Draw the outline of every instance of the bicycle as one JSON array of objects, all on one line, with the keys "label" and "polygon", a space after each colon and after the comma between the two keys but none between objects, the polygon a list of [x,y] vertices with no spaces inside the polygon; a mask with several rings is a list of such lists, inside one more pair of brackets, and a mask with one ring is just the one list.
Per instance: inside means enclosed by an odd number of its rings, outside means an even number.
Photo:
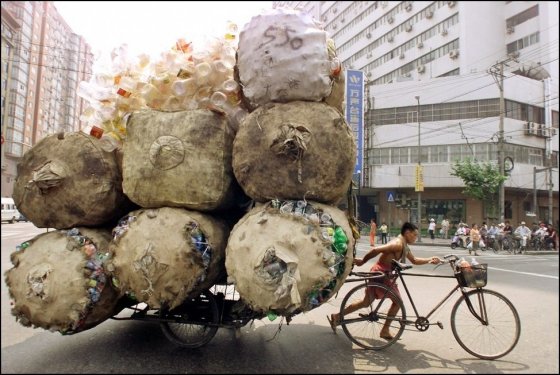
[{"label": "bicycle", "polygon": [[[457,291],[461,291],[461,295],[453,307],[450,318],[453,335],[461,347],[473,356],[483,359],[496,359],[507,355],[516,345],[520,336],[520,319],[515,307],[506,297],[497,292],[483,288],[487,280],[487,264],[474,265],[469,273],[466,269],[456,270],[456,262],[460,259],[455,254],[445,255],[443,263],[450,263],[454,276],[401,273],[413,266],[393,261],[392,271],[387,274],[380,272],[350,272],[356,279],[347,279],[346,282],[363,282],[345,295],[340,308],[340,324],[347,337],[354,343],[365,349],[380,350],[388,347],[396,342],[402,335],[406,326],[413,326],[419,331],[425,331],[432,325],[437,325],[443,330],[442,322],[430,323],[429,318],[437,310]],[[456,278],[458,284],[425,316],[420,316],[402,275],[413,276],[451,278]],[[408,320],[403,300],[389,287],[400,278],[402,284],[414,311],[415,320]],[[355,302],[364,300],[368,292],[381,297],[372,301],[368,306],[345,315],[344,311],[347,306]],[[394,337],[382,339],[379,335],[381,328],[388,321]],[[399,312],[391,316],[387,313],[393,301],[399,306]],[[389,286],[380,283],[382,278],[389,281]]]}]

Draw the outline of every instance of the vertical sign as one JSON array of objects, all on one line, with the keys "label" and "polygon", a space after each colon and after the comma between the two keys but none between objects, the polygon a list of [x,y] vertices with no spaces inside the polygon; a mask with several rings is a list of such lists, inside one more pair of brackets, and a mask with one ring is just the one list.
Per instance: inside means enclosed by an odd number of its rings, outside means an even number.
[{"label": "vertical sign", "polygon": [[415,182],[415,192],[423,192],[424,190],[423,171],[423,167],[420,165],[416,165]]},{"label": "vertical sign", "polygon": [[345,110],[346,120],[354,133],[357,144],[357,158],[354,171],[354,174],[359,174],[361,184],[363,152],[363,132],[364,104],[364,72],[357,70],[347,70],[346,73],[346,112]]}]

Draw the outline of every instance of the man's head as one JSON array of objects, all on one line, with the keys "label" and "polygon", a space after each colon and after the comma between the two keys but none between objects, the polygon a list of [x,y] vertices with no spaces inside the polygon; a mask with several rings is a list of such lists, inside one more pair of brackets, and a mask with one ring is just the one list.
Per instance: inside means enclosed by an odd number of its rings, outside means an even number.
[{"label": "man's head", "polygon": [[405,222],[401,228],[401,234],[405,239],[407,243],[413,243],[416,241],[418,234],[418,229],[414,224],[407,222]]}]

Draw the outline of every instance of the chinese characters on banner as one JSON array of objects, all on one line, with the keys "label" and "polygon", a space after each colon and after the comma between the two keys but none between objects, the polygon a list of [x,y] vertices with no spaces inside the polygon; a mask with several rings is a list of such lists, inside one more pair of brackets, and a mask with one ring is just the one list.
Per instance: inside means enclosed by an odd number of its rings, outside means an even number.
[{"label": "chinese characters on banner", "polygon": [[415,192],[422,192],[424,191],[423,172],[423,167],[420,165],[416,165],[415,182]]},{"label": "chinese characters on banner", "polygon": [[347,121],[354,134],[357,145],[357,158],[355,166],[354,174],[360,174],[360,185],[362,176],[363,142],[364,95],[364,74],[362,71],[354,70],[346,70],[346,109],[345,113]]}]

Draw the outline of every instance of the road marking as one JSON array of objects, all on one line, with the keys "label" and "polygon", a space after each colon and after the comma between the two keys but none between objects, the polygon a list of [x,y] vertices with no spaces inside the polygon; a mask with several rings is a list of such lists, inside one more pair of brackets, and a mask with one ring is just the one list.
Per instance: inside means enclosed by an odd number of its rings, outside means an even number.
[{"label": "road marking", "polygon": [[556,279],[558,280],[559,278],[558,276],[548,275],[538,274],[534,273],[526,272],[511,270],[504,269],[492,267],[488,267],[488,269],[496,270],[500,271],[509,272],[520,274],[530,275],[533,276],[542,277]]}]

